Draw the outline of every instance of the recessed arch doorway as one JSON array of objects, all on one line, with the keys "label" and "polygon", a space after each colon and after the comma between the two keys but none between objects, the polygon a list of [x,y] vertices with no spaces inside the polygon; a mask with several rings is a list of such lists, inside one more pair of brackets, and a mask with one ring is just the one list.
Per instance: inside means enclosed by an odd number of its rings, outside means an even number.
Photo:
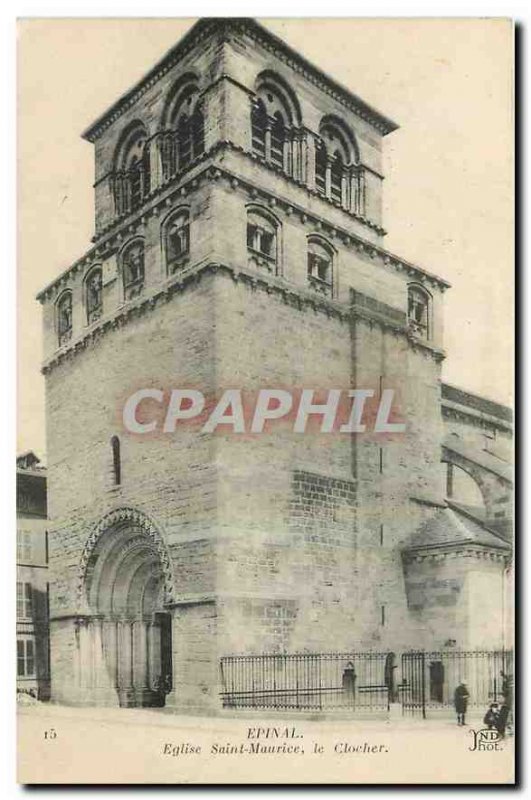
[{"label": "recessed arch doorway", "polygon": [[[166,573],[161,556],[160,545],[143,525],[127,518],[116,521],[104,530],[96,541],[86,561],[84,580],[85,599],[90,611],[87,637],[96,652],[91,675],[86,675],[93,688],[114,690],[119,705],[129,707],[159,707],[165,705],[165,698],[172,688],[172,621],[165,605],[166,591]],[[96,659],[101,651],[101,663]]]}]

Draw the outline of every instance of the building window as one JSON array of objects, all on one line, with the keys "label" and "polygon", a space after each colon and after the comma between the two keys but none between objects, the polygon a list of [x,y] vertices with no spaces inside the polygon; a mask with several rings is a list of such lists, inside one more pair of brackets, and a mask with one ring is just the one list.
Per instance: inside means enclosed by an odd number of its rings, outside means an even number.
[{"label": "building window", "polygon": [[200,94],[196,80],[193,75],[188,75],[175,87],[163,119],[163,126],[169,128],[161,140],[161,155],[163,176],[166,181],[179,172],[188,169],[204,152],[205,147],[204,134],[205,127]]},{"label": "building window", "polygon": [[426,339],[430,339],[430,326],[431,322],[430,317],[430,294],[423,288],[416,285],[412,285],[408,287],[408,323],[410,331],[415,335]]},{"label": "building window", "polygon": [[137,122],[129,126],[119,145],[115,159],[114,182],[114,194],[116,214],[121,215],[136,210],[141,206],[145,198],[151,191],[150,147],[146,130],[141,123]]},{"label": "building window", "polygon": [[274,121],[271,127],[271,145],[270,160],[272,164],[280,169],[284,169],[284,144],[286,136],[285,126],[281,115],[278,111],[274,116]]},{"label": "building window", "polygon": [[315,181],[317,190],[322,196],[326,195],[326,175],[328,162],[326,149],[323,144],[318,142],[316,148],[316,162]]},{"label": "building window", "polygon": [[179,121],[177,134],[178,148],[178,161],[180,169],[185,169],[190,163],[192,159],[192,141],[191,128],[186,114],[183,114]]},{"label": "building window", "polygon": [[69,290],[62,295],[57,304],[57,324],[58,340],[59,346],[66,344],[72,337],[72,293]]},{"label": "building window", "polygon": [[126,300],[132,299],[141,293],[144,287],[144,245],[142,240],[136,240],[127,245],[123,252],[121,259],[122,265],[124,296]]},{"label": "building window", "polygon": [[95,267],[89,274],[85,283],[85,297],[87,317],[87,323],[90,324],[98,320],[101,316],[103,312],[102,274],[101,267]]},{"label": "building window", "polygon": [[247,246],[249,257],[249,261],[259,266],[265,268],[268,272],[276,273],[278,265],[278,238],[277,233],[278,227],[276,221],[268,215],[253,211],[248,213],[247,220]]},{"label": "building window", "polygon": [[311,288],[331,298],[333,291],[333,252],[330,246],[319,238],[310,238],[308,243],[307,266],[308,282]]},{"label": "building window", "polygon": [[194,160],[204,153],[204,117],[202,111],[197,107],[191,118],[192,146],[192,152]]},{"label": "building window", "polygon": [[32,587],[31,583],[25,582],[17,582],[17,619],[32,619],[33,613],[33,608]]},{"label": "building window", "polygon": [[35,677],[35,650],[34,641],[31,639],[17,639],[17,677]]},{"label": "building window", "polygon": [[264,104],[261,100],[257,100],[252,104],[251,119],[252,145],[253,152],[260,157],[265,159],[266,155],[266,132],[268,123],[267,118],[267,113]]},{"label": "building window", "polygon": [[121,485],[121,450],[119,437],[113,436],[111,440],[112,459],[113,477],[113,485],[117,486]]},{"label": "building window", "polygon": [[364,179],[359,163],[359,153],[356,141],[350,128],[340,119],[333,116],[326,116],[321,122],[319,129],[319,137],[316,142],[315,169],[315,184],[317,192],[334,203],[363,216],[365,212],[365,200]]},{"label": "building window", "polygon": [[253,153],[278,170],[298,179],[302,177],[302,163],[304,157],[299,150],[300,143],[303,139],[301,112],[297,97],[287,82],[279,75],[269,70],[265,70],[258,76],[255,86],[255,94],[251,101],[251,140]]},{"label": "building window", "polygon": [[185,265],[189,257],[190,235],[189,214],[188,210],[180,210],[172,214],[163,226],[166,261],[168,273],[172,274]]},{"label": "building window", "polygon": [[330,193],[332,201],[339,204],[342,204],[342,189],[343,177],[345,173],[342,156],[341,153],[337,153],[331,163],[331,180]]},{"label": "building window", "polygon": [[32,556],[32,536],[30,531],[19,531],[17,539],[17,561],[20,563],[27,564],[31,562]]}]

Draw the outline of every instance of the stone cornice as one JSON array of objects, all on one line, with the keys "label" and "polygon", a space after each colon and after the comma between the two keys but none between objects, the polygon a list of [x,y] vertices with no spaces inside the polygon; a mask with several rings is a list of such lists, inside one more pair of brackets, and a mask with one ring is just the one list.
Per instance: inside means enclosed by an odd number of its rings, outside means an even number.
[{"label": "stone cornice", "polygon": [[457,542],[449,544],[418,548],[409,548],[402,550],[402,558],[405,564],[420,563],[425,561],[438,562],[442,562],[447,560],[466,559],[501,562],[506,562],[511,559],[510,546],[497,548],[468,542]]},{"label": "stone cornice", "polygon": [[231,18],[215,19],[204,18],[199,20],[138,82],[83,132],[82,137],[88,141],[93,142],[116,120],[128,109],[136,103],[146,92],[174,67],[195,47],[211,35],[220,32],[226,37],[230,33],[231,29],[246,33],[258,43],[306,79],[385,135],[397,129],[398,125],[372,107],[308,61],[279,38],[254,20]]},{"label": "stone cornice", "polygon": [[118,100],[81,134],[82,138],[92,143],[98,139],[106,129],[131,107],[154,85],[175,66],[195,47],[209,35],[219,29],[215,19],[202,19],[195,23],[192,27],[133,87],[121,96]]},{"label": "stone cornice", "polygon": [[463,405],[458,404],[448,400],[443,397],[441,400],[441,408],[443,416],[452,419],[464,420],[468,423],[472,421],[473,424],[484,429],[490,429],[494,427],[512,434],[513,430],[513,426],[511,423],[494,416]]},{"label": "stone cornice", "polygon": [[383,136],[398,129],[398,124],[382,114],[368,104],[359,97],[307,60],[278,37],[265,28],[254,19],[246,18],[239,20],[226,20],[228,27],[239,27],[288,66],[301,75],[308,81],[376,128]]},{"label": "stone cornice", "polygon": [[42,366],[42,371],[45,375],[58,365],[70,359],[93,344],[104,335],[112,330],[122,327],[132,320],[156,308],[159,303],[166,302],[207,276],[216,273],[227,275],[237,283],[241,282],[253,290],[264,291],[268,294],[275,294],[285,303],[299,310],[310,309],[338,319],[346,323],[361,322],[371,327],[376,325],[395,334],[407,338],[413,348],[423,351],[425,355],[439,361],[445,357],[444,352],[422,341],[414,339],[406,327],[387,322],[379,315],[373,315],[367,310],[354,310],[347,304],[327,298],[301,286],[289,283],[280,277],[254,271],[248,268],[236,267],[221,263],[208,261],[191,266],[173,275],[164,282],[154,287],[151,293],[147,292],[123,304],[111,314],[101,318],[83,331],[80,335],[58,349]]},{"label": "stone cornice", "polygon": [[[66,285],[69,278],[75,276],[78,271],[83,271],[118,249],[127,236],[137,233],[145,223],[149,216],[157,216],[177,199],[185,197],[199,186],[202,181],[224,179],[230,182],[231,188],[245,190],[253,200],[265,203],[289,215],[295,213],[299,215],[301,222],[313,225],[332,236],[337,236],[344,244],[355,248],[372,259],[377,259],[389,269],[406,274],[409,278],[428,282],[442,290],[451,286],[447,281],[407,261],[347,230],[342,226],[335,225],[319,215],[307,212],[304,207],[257,186],[215,162],[214,157],[228,147],[236,149],[230,142],[220,142],[210,151],[197,160],[193,168],[153,191],[143,207],[135,212],[117,218],[100,235],[94,245],[59,276],[40,291],[36,297],[41,303],[57,295],[58,291]],[[307,191],[307,187],[289,179]],[[355,216],[344,211],[346,217]],[[242,152],[248,159],[253,156]]]}]

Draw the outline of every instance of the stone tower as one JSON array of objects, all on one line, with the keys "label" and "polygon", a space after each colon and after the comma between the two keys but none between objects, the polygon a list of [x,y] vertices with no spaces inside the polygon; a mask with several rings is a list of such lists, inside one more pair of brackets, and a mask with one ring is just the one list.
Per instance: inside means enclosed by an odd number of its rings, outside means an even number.
[{"label": "stone tower", "polygon": [[[383,651],[421,645],[423,634],[408,611],[401,547],[442,502],[439,469],[441,441],[440,384],[443,280],[385,250],[382,220],[382,139],[398,127],[250,19],[199,20],[153,69],[83,134],[95,147],[95,234],[91,248],[40,294],[44,323],[50,533],[52,696],[57,702],[219,708],[219,657],[232,654],[362,649]],[[141,387],[194,388],[213,398],[228,387],[252,394],[260,388],[371,389],[377,399],[385,388],[393,388],[407,432],[399,436],[320,434],[318,427],[302,435],[280,426],[261,435],[236,434],[228,427],[208,434],[189,424],[172,434],[135,435],[124,430],[121,414],[126,398]]]}]

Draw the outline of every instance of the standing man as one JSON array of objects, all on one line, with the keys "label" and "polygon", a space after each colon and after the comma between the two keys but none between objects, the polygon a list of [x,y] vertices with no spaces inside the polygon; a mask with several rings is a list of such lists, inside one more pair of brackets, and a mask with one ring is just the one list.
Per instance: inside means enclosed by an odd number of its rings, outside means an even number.
[{"label": "standing man", "polygon": [[454,704],[457,715],[457,725],[464,725],[469,696],[469,692],[465,682],[462,680],[455,690],[454,695]]}]

